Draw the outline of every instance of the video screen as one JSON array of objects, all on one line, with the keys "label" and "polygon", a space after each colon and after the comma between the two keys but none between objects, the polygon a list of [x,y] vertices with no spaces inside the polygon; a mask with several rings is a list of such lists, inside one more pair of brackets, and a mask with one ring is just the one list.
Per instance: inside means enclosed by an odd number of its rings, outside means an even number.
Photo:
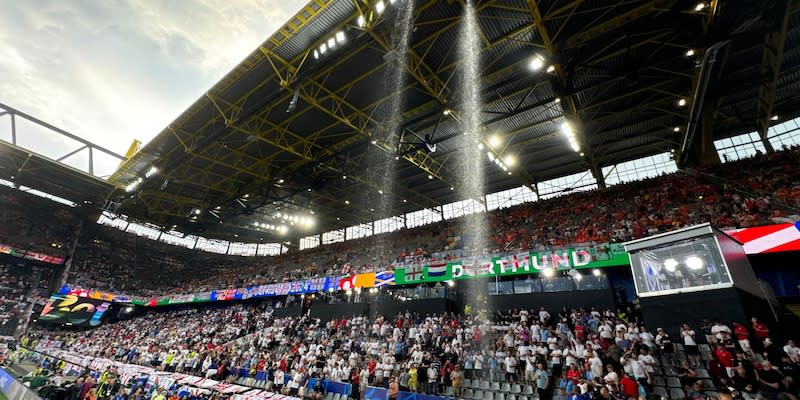
[{"label": "video screen", "polygon": [[641,250],[630,254],[632,269],[637,290],[639,296],[649,296],[719,288],[732,286],[732,280],[713,235],[699,238],[694,238],[660,247]]}]

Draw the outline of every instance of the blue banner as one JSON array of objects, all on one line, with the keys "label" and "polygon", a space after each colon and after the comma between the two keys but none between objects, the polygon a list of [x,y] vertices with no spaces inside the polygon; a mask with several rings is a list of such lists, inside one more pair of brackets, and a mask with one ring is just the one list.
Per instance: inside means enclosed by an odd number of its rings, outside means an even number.
[{"label": "blue banner", "polygon": [[388,390],[384,388],[368,386],[364,394],[364,400],[388,400]]}]

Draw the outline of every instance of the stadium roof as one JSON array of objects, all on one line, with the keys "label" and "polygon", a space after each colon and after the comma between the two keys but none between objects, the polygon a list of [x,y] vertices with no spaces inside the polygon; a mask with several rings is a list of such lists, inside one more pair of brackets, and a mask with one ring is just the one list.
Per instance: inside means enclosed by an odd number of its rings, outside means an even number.
[{"label": "stadium roof", "polygon": [[[397,29],[401,1],[313,0],[129,160],[109,180],[124,215],[165,226],[177,225],[187,232],[228,239],[235,234],[243,241],[276,240],[278,233],[253,228],[252,221],[271,223],[275,214],[308,215],[314,211],[315,227],[291,232],[293,238],[337,229],[456,201],[459,177],[455,159],[465,143],[459,118],[463,100],[457,84],[460,78],[459,40],[465,7],[462,1],[415,1],[405,84],[395,94],[388,83],[395,75]],[[524,185],[534,188],[539,181],[589,170],[600,176],[601,167],[679,148],[689,124],[692,100],[705,50],[722,42],[709,92],[713,94],[715,139],[762,129],[774,113],[786,118],[798,115],[800,69],[798,1],[732,1],[628,0],[610,2],[595,0],[502,0],[476,2],[480,39],[482,118],[488,140],[493,133],[502,138],[494,156],[516,155],[511,175],[486,160],[487,193]],[[403,99],[399,132],[385,133],[392,117],[389,105],[397,94]],[[567,120],[573,127],[581,149],[575,152],[559,128]],[[383,193],[385,175],[397,169],[393,193]],[[371,211],[380,200],[389,198],[390,215]],[[528,68],[534,56],[543,60],[539,72]]]}]

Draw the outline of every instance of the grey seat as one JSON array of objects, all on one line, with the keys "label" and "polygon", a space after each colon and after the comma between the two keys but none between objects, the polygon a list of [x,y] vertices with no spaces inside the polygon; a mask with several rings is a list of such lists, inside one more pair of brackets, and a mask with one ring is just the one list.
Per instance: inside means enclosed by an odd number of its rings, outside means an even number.
[{"label": "grey seat", "polygon": [[511,386],[510,392],[514,394],[518,394],[522,393],[522,389],[521,385],[517,384],[515,384]]},{"label": "grey seat", "polygon": [[654,394],[655,394],[662,397],[663,398],[668,398],[669,396],[667,391],[666,388],[658,386],[656,386],[653,388]]},{"label": "grey seat", "polygon": [[697,371],[696,371],[699,378],[711,378],[707,370],[703,369],[697,369]]},{"label": "grey seat", "polygon": [[523,390],[523,394],[528,395],[532,395],[534,392],[533,387],[530,385],[525,385]]},{"label": "grey seat", "polygon": [[683,390],[678,388],[671,388],[670,391],[670,398],[673,399],[682,399],[686,396]]},{"label": "grey seat", "polygon": [[682,386],[679,379],[676,377],[668,377],[667,381],[667,385],[670,387],[681,388]]},{"label": "grey seat", "polygon": [[655,376],[654,378],[653,376],[653,385],[656,386],[666,386],[665,379],[659,376]]},{"label": "grey seat", "polygon": [[491,385],[490,389],[493,391],[500,391],[500,383],[498,382],[492,382]]}]

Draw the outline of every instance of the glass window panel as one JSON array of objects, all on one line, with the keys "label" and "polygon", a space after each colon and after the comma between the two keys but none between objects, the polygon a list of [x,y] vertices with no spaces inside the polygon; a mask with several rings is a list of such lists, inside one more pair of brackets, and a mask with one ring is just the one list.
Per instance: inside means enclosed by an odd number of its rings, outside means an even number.
[{"label": "glass window panel", "polygon": [[322,234],[322,244],[330,244],[345,241],[345,231],[346,230],[342,229],[326,232]]},{"label": "glass window panel", "polygon": [[429,208],[413,212],[406,214],[406,223],[408,228],[411,228],[428,224],[441,221],[442,219],[439,207]]},{"label": "glass window panel", "polygon": [[319,246],[320,242],[319,236],[317,235],[313,235],[315,236],[311,236],[300,238],[299,245],[300,250],[303,250],[313,248]]},{"label": "glass window panel", "polygon": [[366,223],[346,228],[346,238],[347,240],[360,238],[367,237],[372,235],[372,223]]}]

